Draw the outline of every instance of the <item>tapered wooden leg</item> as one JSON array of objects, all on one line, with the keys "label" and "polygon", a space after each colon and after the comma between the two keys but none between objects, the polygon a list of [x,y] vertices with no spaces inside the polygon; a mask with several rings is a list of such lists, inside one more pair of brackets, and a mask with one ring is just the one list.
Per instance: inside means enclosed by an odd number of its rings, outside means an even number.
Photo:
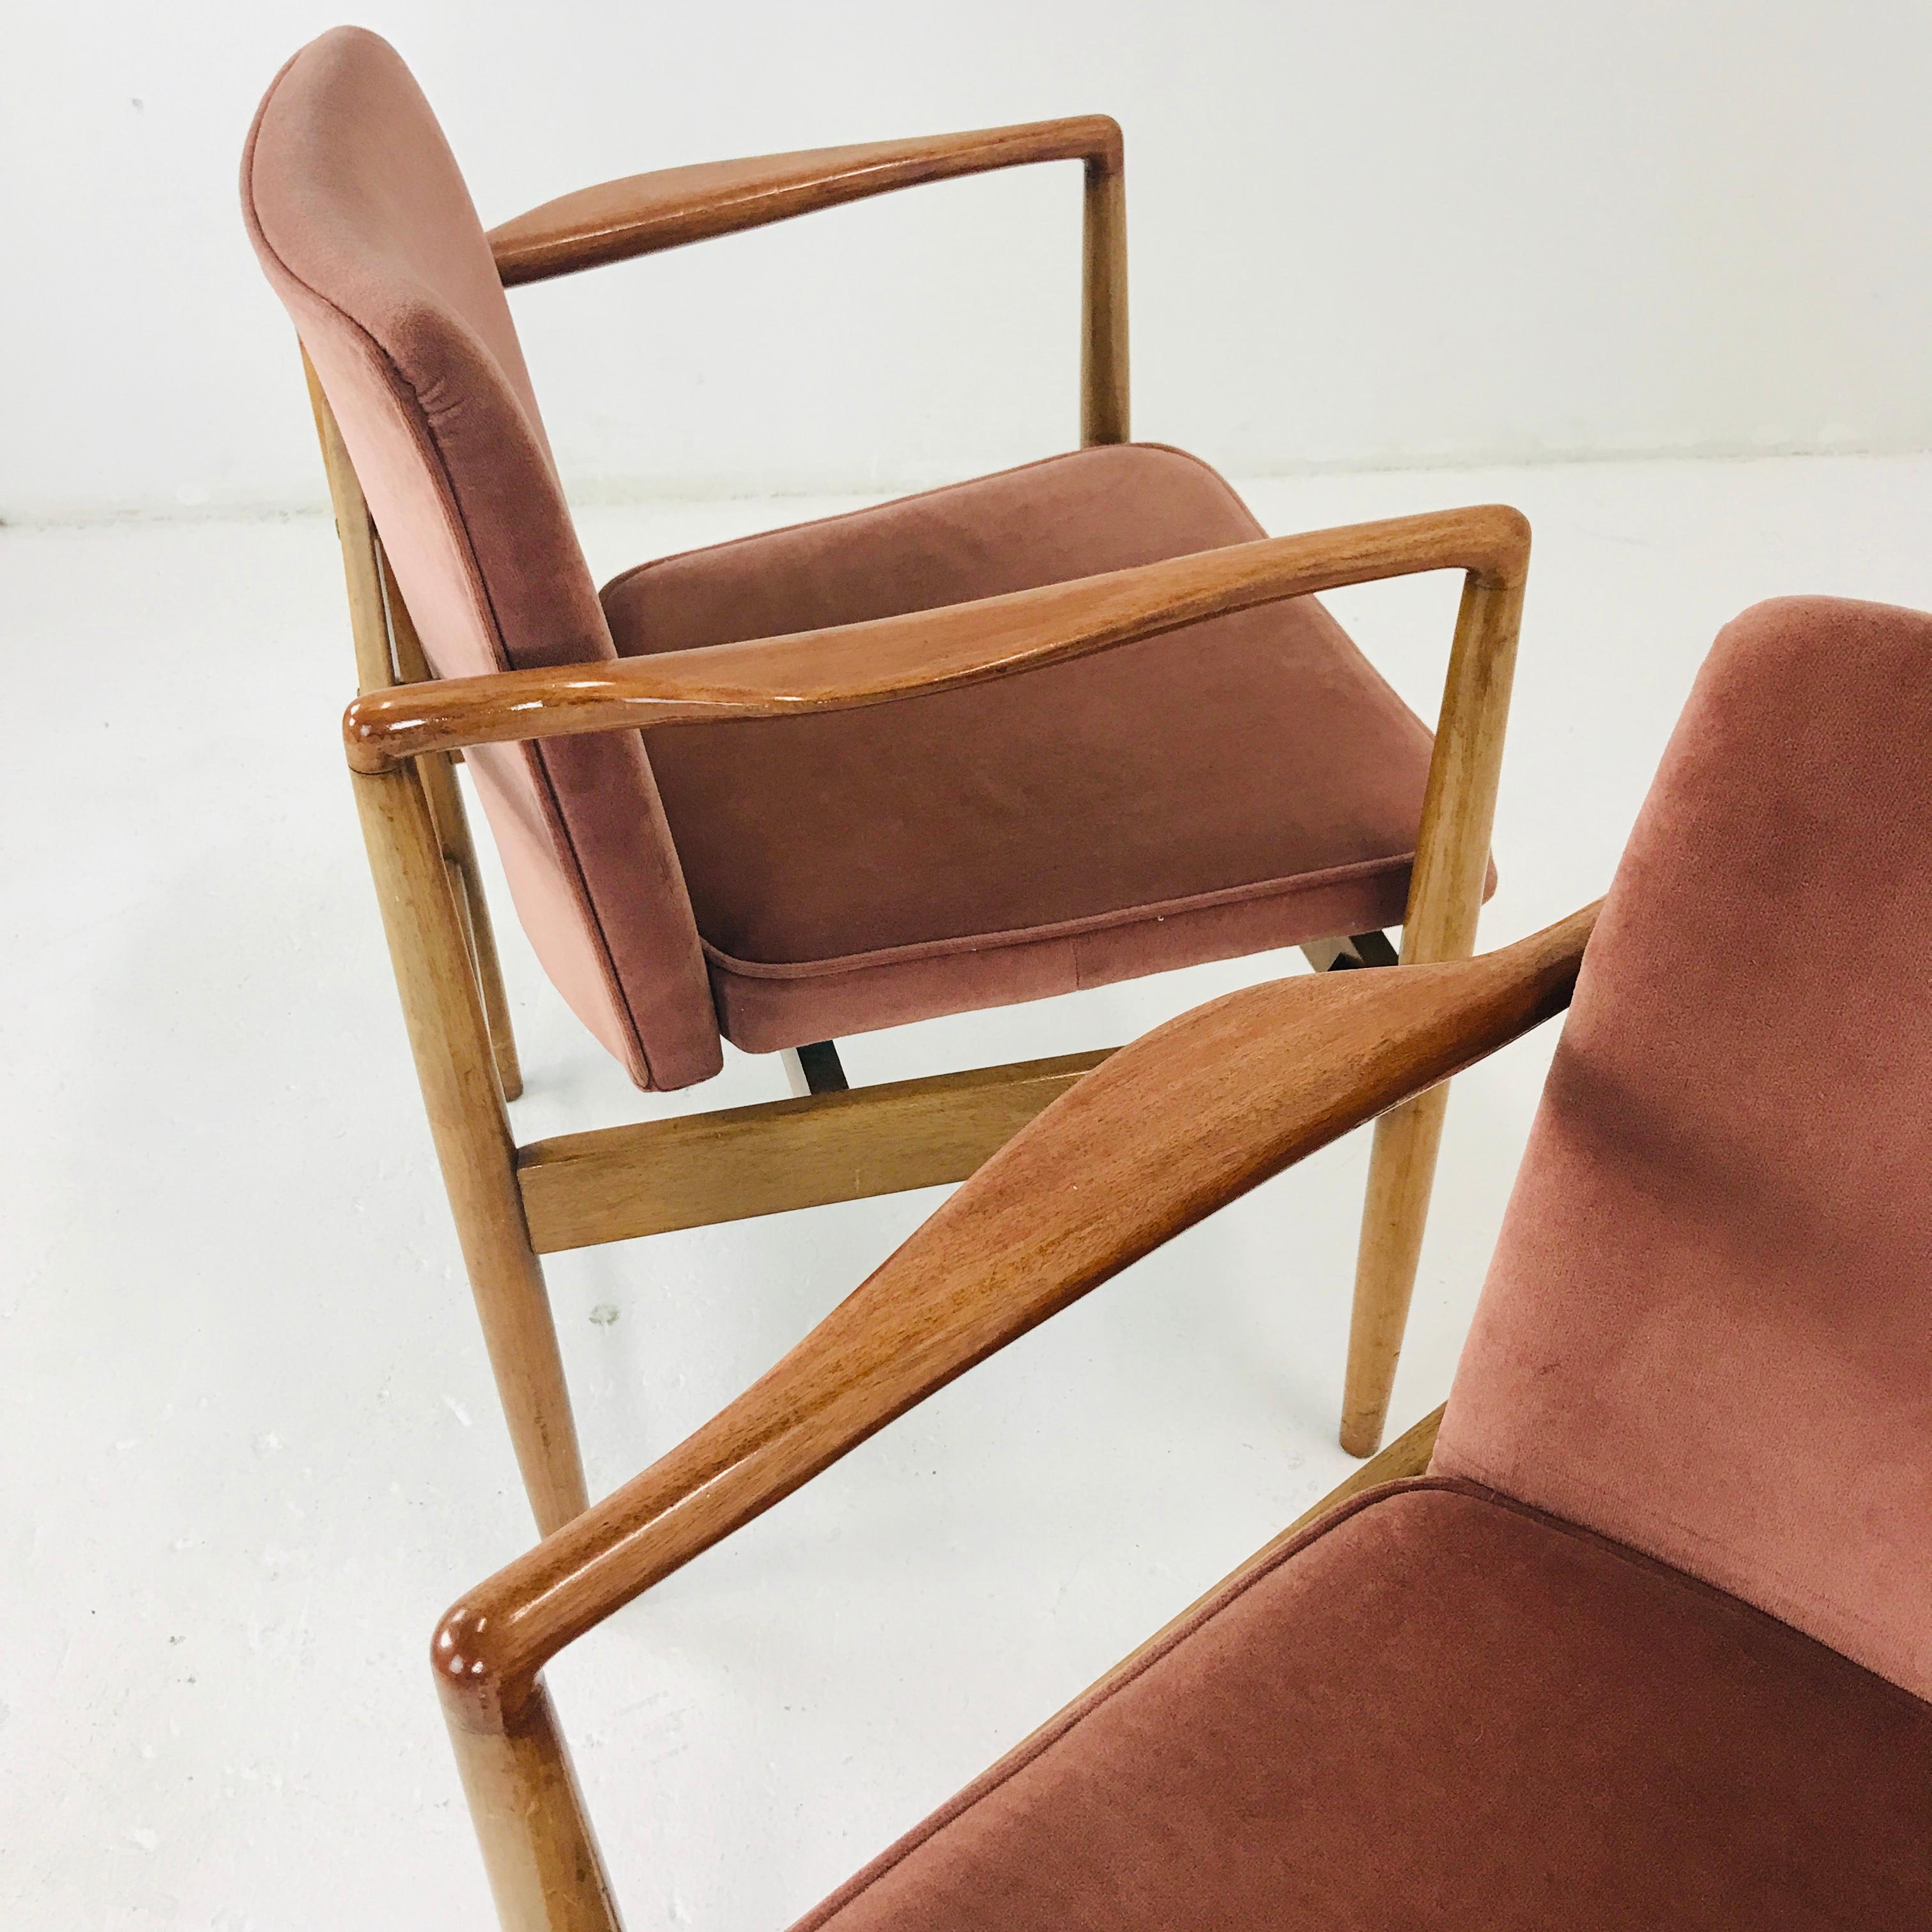
[{"label": "tapered wooden leg", "polygon": [[465,1238],[459,1216],[459,1233],[494,1378],[527,1496],[540,1534],[548,1537],[588,1507],[587,1487],[542,1266],[532,1249],[520,1216],[516,1228],[479,1228]]},{"label": "tapered wooden leg", "polygon": [[548,1535],[586,1507],[587,1492],[542,1268],[532,1247],[514,1166],[514,1150],[461,916],[422,780],[413,768],[354,778],[357,798],[422,1092],[494,1375],[521,1472],[540,1532]]},{"label": "tapered wooden leg", "polygon": [[1383,1118],[1376,1124],[1358,1256],[1340,1436],[1342,1448],[1358,1456],[1373,1456],[1381,1444],[1419,1263],[1448,1094],[1446,1084]]},{"label": "tapered wooden leg", "polygon": [[[1444,1088],[1384,1119],[1376,1129],[1358,1254],[1340,1442],[1352,1454],[1372,1456],[1379,1447],[1408,1313],[1427,1211],[1441,1124]],[[1324,972],[1394,965],[1397,956],[1384,934],[1378,933],[1305,943],[1300,949],[1316,971]],[[1417,1109],[1433,1109],[1433,1128],[1417,1116]],[[1425,1153],[1418,1133],[1427,1139]]]},{"label": "tapered wooden leg", "polygon": [[458,1711],[445,1704],[450,1735],[503,1932],[622,1932],[621,1922],[576,1777],[542,1680],[502,1730],[479,1732],[468,1727]]},{"label": "tapered wooden leg", "polygon": [[[1518,569],[1506,577],[1465,580],[1423,809],[1403,928],[1402,966],[1468,958],[1473,950],[1489,852],[1522,604],[1526,552]],[[1375,1131],[1358,1259],[1340,1438],[1342,1448],[1361,1457],[1379,1448],[1414,1287],[1447,1103],[1445,1085],[1381,1120]]]}]

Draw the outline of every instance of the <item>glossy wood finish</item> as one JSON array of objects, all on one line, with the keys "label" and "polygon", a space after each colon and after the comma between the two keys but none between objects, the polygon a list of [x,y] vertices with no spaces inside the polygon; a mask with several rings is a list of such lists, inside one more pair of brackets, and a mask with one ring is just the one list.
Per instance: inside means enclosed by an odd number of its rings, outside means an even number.
[{"label": "glossy wood finish", "polygon": [[534,1143],[518,1151],[519,1176],[533,1245],[542,1253],[962,1180],[1108,1054],[1100,1051],[601,1130]]},{"label": "glossy wood finish", "polygon": [[[386,568],[349,460],[310,372],[319,425],[344,538],[362,693],[344,721],[352,770],[390,776],[414,758],[470,977],[482,1009],[501,1097],[516,1098],[522,1083],[494,937],[459,787],[449,766],[464,746],[590,731],[847,708],[1004,676],[1286,596],[1414,571],[1457,567],[1468,573],[1456,652],[1508,676],[1499,646],[1505,614],[1519,605],[1528,533],[1515,512],[1492,508],[1274,540],[934,613],[620,664],[431,683],[406,605]],[[1078,159],[1084,168],[1082,440],[1122,441],[1130,434],[1124,160],[1118,126],[1101,116],[782,156],[632,176],[547,204],[494,231],[491,248],[506,284],[538,280],[724,234],[924,182],[1036,162]],[[518,1179],[544,1250],[958,1178],[1033,1090],[1022,1068],[974,1089],[844,1096],[842,1112],[808,1122],[741,1109],[713,1125],[688,1120],[606,1130],[526,1150]],[[1453,958],[1468,952],[1480,872],[1501,734],[1496,682],[1451,671],[1409,905],[1408,958]],[[1378,1136],[1364,1233],[1345,1440],[1360,1439],[1365,1389],[1392,1375],[1433,1168],[1430,1100],[1402,1129]],[[494,1274],[525,1280],[510,1301],[541,1290],[535,1252]],[[891,1137],[910,1106],[918,1118],[900,1146]],[[487,1311],[502,1296],[478,1285]]]},{"label": "glossy wood finish", "polygon": [[[396,683],[390,648],[427,668],[320,395],[317,415],[344,540],[363,693],[344,718],[352,769],[392,777],[413,759],[447,873],[443,889],[484,1022],[502,1098],[521,1089],[506,998],[450,755],[464,743],[846,707],[1011,674],[1282,597],[1434,568],[1461,568],[1467,576],[1419,841],[1404,956],[1466,954],[1473,932],[1493,803],[1529,535],[1516,512],[1490,506],[1256,542],[980,602],[821,632],[604,664],[429,682]],[[554,1142],[527,1154],[517,1180],[543,1251],[958,1178],[1033,1109],[1010,1107],[1024,1076],[997,1100],[988,1088],[948,1089],[912,1106],[919,1124],[893,1142],[892,1116],[905,1126],[909,1096],[892,1093],[838,1096],[844,1110],[820,1122],[784,1120],[796,1169],[764,1162],[782,1117],[648,1124]],[[1361,1454],[1379,1433],[1426,1214],[1442,1100],[1435,1095],[1378,1133],[1359,1273],[1343,1440]],[[546,1526],[581,1489],[574,1438],[554,1354],[529,1225],[506,1246],[500,1212],[464,1237],[487,1260],[476,1285],[486,1321],[508,1327],[491,1340],[526,1474],[541,1469],[532,1497]],[[508,1129],[478,1120],[464,1137],[472,1147],[494,1149]],[[438,963],[398,959],[398,975],[435,975]],[[386,903],[394,950],[410,915]],[[527,1347],[536,1348],[526,1373],[512,1363]],[[959,1118],[944,1121],[942,1100],[959,1103]]]},{"label": "glossy wood finish", "polygon": [[[392,688],[357,699],[344,721],[352,767],[370,772],[468,744],[587,731],[841,710],[978,682],[1176,629],[1206,617],[1341,585],[1448,567],[1466,573],[1419,833],[1404,931],[1403,962],[1422,964],[1468,956],[1473,944],[1496,800],[1528,560],[1528,529],[1513,509],[1482,506],[1255,542],[990,599],[826,630],[625,661]],[[1377,1127],[1364,1216],[1340,1439],[1352,1454],[1372,1454],[1380,1439],[1415,1278],[1446,1102],[1439,1093]]]},{"label": "glossy wood finish", "polygon": [[506,286],[546,279],[764,225],[923,183],[1037,163],[1073,160],[1118,176],[1124,150],[1120,127],[1108,116],[1088,116],[995,128],[681,166],[626,177],[580,190],[541,205],[492,229],[488,238]]},{"label": "glossy wood finish", "polygon": [[[332,410],[305,352],[302,362],[344,562],[358,692],[365,694],[430,676],[413,622],[386,560]],[[463,800],[448,758],[422,760],[422,768],[440,845],[459,878],[465,928],[485,1006],[500,1083],[508,1100],[520,1096],[522,1082],[495,938]]]},{"label": "glossy wood finish", "polygon": [[521,1473],[541,1531],[548,1535],[584,1508],[587,1491],[543,1271],[529,1238],[509,1126],[466,938],[419,774],[407,770],[355,778],[355,790],[422,1094],[496,1383]]},{"label": "glossy wood finish", "polygon": [[1439,1082],[1566,1006],[1597,908],[1593,906],[1534,937],[1484,958],[1402,970],[1304,976],[1247,989],[1198,1009],[1112,1055],[994,1156],[874,1274],[750,1390],[680,1447],[549,1541],[471,1592],[448,1614],[436,1637],[438,1681],[452,1722],[486,1730],[514,1722],[548,1658],[623,1604],[764,1510],[924,1397],[1144,1254],[1284,1167]]},{"label": "glossy wood finish", "polygon": [[1111,146],[1088,158],[1084,173],[1082,246],[1082,440],[1084,446],[1126,442],[1130,437],[1126,215],[1123,153],[1118,128],[1108,121],[1114,136]]},{"label": "glossy wood finish", "polygon": [[510,1724],[494,1732],[451,1724],[450,1736],[503,1932],[621,1932],[621,1923],[605,1869],[584,1808],[581,1790],[547,1693],[539,1684]]},{"label": "glossy wood finish", "polygon": [[[466,1700],[452,1697],[446,1706],[448,1728],[504,1932],[621,1932],[620,1917],[569,1756],[541,1676],[518,1709],[497,1729],[473,1727]],[[1076,1704],[1126,1679],[1208,1600],[1254,1573],[1300,1532],[1365,1489],[1420,1474],[1428,1466],[1444,1411],[1438,1408],[1303,1514],[1270,1542],[1072,1700]],[[1048,1720],[1007,1756],[1022,1757],[1040,1732],[1056,1727],[1064,1712]]]},{"label": "glossy wood finish", "polygon": [[[1516,573],[1468,578],[1462,596],[1425,798],[1404,923],[1401,961],[1406,965],[1468,958],[1474,945],[1490,850],[1522,607],[1527,556]],[[1371,1456],[1380,1444],[1416,1277],[1448,1099],[1447,1090],[1435,1091],[1376,1124],[1364,1204],[1340,1440],[1352,1454]]]},{"label": "glossy wood finish", "polygon": [[[1485,590],[1520,591],[1528,554],[1528,527],[1516,511],[1490,505],[1253,542],[993,598],[818,631],[580,665],[513,671],[379,692],[358,698],[344,714],[344,736],[352,770],[377,773],[406,758],[469,745],[856,708],[921,692],[958,688],[1173,631],[1210,617],[1353,584],[1444,568],[1465,570]],[[1467,824],[1443,816],[1467,791],[1432,772],[1430,794],[1438,833],[1425,807],[1424,853]],[[1427,905],[1464,870],[1437,862],[1423,896]],[[1495,633],[1458,632],[1458,651],[1497,644]],[[1438,750],[1436,764],[1462,770],[1471,752]],[[1507,597],[1473,600],[1479,614],[1504,608]]]},{"label": "glossy wood finish", "polygon": [[1125,442],[1130,435],[1127,298],[1124,145],[1119,125],[1108,116],[1084,116],[993,129],[684,166],[623,178],[577,191],[530,210],[491,230],[488,239],[506,286],[543,280],[662,250],[927,182],[1040,163],[1078,160],[1084,166],[1081,431],[1083,444]]}]

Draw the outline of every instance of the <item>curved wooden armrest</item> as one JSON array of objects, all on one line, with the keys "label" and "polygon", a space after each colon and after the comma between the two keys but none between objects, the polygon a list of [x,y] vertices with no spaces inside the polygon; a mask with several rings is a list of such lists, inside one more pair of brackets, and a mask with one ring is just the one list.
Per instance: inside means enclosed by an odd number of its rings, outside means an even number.
[{"label": "curved wooden armrest", "polygon": [[1039,162],[1080,159],[1093,173],[1118,173],[1122,166],[1122,133],[1111,117],[1093,116],[916,139],[809,151],[665,170],[597,184],[543,204],[493,229],[488,237],[502,280],[506,286],[545,279],[755,226],[928,182]]},{"label": "curved wooden armrest", "polygon": [[1198,1008],[1111,1056],[997,1154],[860,1287],[748,1391],[656,1464],[469,1594],[447,1614],[434,1640],[433,1660],[452,1721],[472,1730],[494,1731],[514,1720],[548,1658],[653,1584],[770,1507],[944,1384],[1209,1214],[1307,1154],[1450,1077],[1566,1006],[1598,910],[1594,905],[1514,946],[1471,960],[1368,973],[1298,977],[1250,988]]},{"label": "curved wooden armrest", "polygon": [[1354,583],[1441,568],[1462,568],[1478,583],[1519,585],[1528,561],[1528,525],[1515,510],[1491,505],[1255,542],[971,602],[819,631],[590,664],[422,682],[367,693],[348,706],[343,725],[350,764],[358,772],[379,773],[411,757],[472,745],[632,728],[843,710],[980,682],[1168,632],[1214,616]]}]

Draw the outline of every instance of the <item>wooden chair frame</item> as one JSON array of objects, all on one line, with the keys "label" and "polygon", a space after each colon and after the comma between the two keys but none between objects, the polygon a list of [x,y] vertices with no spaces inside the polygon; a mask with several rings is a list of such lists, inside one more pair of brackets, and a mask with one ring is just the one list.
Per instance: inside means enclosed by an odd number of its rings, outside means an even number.
[{"label": "wooden chair frame", "polygon": [[[964,605],[821,632],[608,663],[434,681],[332,415],[310,369],[309,383],[345,565],[360,694],[344,718],[345,742],[416,1064],[506,1419],[538,1525],[548,1534],[584,1510],[588,1495],[540,1260],[544,1252],[964,1179],[1042,1108],[1108,1057],[1096,1052],[845,1091],[834,1055],[819,1075],[788,1053],[795,1097],[700,1116],[618,1126],[518,1146],[506,1109],[522,1084],[489,912],[452,762],[466,745],[852,707],[1006,676],[1279,599],[1414,572],[1460,568],[1465,574],[1402,931],[1404,964],[1466,958],[1473,947],[1489,848],[1529,547],[1527,525],[1515,512],[1492,506],[1258,542]],[[1084,167],[1082,434],[1088,445],[1128,436],[1124,188],[1120,132],[1111,119],[1090,117],[972,134],[634,176],[550,203],[493,232],[490,242],[506,284],[564,274],[926,181],[1037,161],[1078,158]],[[1379,1443],[1420,1250],[1446,1100],[1438,1088],[1384,1118],[1376,1126],[1358,1265],[1341,1440],[1360,1456]],[[1304,946],[1318,968],[1394,958],[1378,934]]]},{"label": "wooden chair frame", "polygon": [[[1275,981],[1199,1007],[1119,1052],[995,1155],[868,1280],[751,1389],[650,1468],[464,1597],[442,1619],[432,1642],[432,1665],[505,1932],[616,1932],[620,1919],[541,1672],[556,1652],[810,1479],[938,1388],[1156,1247],[1270,1176],[1370,1119],[1385,1119],[1567,1006],[1598,906],[1512,946],[1478,958],[1400,971]],[[1363,1488],[1425,1470],[1442,1412],[1439,1409],[1385,1449],[1233,1574],[1248,1575],[1307,1522]],[[1101,1681],[1116,1682],[1167,1634],[1164,1630]]]}]

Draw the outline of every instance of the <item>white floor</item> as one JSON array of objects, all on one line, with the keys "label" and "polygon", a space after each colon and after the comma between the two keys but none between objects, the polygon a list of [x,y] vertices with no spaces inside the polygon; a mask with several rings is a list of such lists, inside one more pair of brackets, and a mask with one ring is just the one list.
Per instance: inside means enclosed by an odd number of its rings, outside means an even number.
[{"label": "white floor", "polygon": [[[410,1070],[335,740],[349,665],[333,541],[320,520],[0,533],[0,630],[15,722],[0,769],[5,1264],[0,1292],[0,1922],[26,1928],[484,1927],[490,1907],[430,1690],[424,1646],[438,1610],[528,1537]],[[956,1386],[561,1660],[552,1676],[632,1927],[779,1928],[1346,1472],[1333,1438],[1363,1148],[1358,1138],[1266,1187]],[[1274,530],[1496,497],[1524,507],[1538,532],[1486,934],[1513,938],[1600,892],[1702,650],[1722,620],[1760,596],[1818,590],[1932,606],[1932,458],[1634,464],[1272,482],[1247,493]],[[614,1486],[733,1394],[861,1277],[934,1203],[914,1195],[559,1258],[551,1276],[596,1486]],[[1546,1035],[1460,1082],[1396,1408],[1404,1424],[1442,1397],[1548,1055]],[[865,1082],[1118,1041],[1220,990],[1300,966],[1279,956],[850,1042],[848,1065]],[[560,1008],[513,932],[506,940],[530,1092],[515,1112],[523,1136],[778,1095],[776,1063],[736,1058],[709,1088],[660,1101],[634,1094]],[[1454,590],[1435,580],[1352,592],[1334,603],[1418,709],[1433,712]],[[791,501],[592,512],[584,520],[598,569],[838,506]]]}]

